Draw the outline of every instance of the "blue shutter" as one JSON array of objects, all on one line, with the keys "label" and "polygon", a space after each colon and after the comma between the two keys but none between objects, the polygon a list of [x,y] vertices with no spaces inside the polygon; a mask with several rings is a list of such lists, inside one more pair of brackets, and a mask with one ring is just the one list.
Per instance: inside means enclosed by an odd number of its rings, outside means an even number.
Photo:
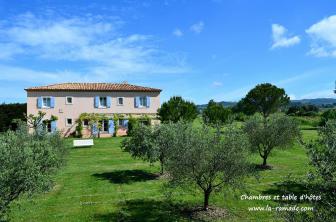
[{"label": "blue shutter", "polygon": [[111,106],[111,97],[109,95],[107,98],[107,108],[110,108]]},{"label": "blue shutter", "polygon": [[124,119],[123,122],[123,126],[127,128],[128,128],[128,124],[129,120],[128,119]]},{"label": "blue shutter", "polygon": [[149,108],[150,106],[150,97],[148,96],[146,96],[146,107]]},{"label": "blue shutter", "polygon": [[50,97],[50,108],[54,108],[55,106],[55,98],[54,97]]},{"label": "blue shutter", "polygon": [[37,100],[37,106],[40,110],[42,107],[42,97],[38,97]]},{"label": "blue shutter", "polygon": [[99,135],[98,134],[98,128],[96,123],[95,122],[92,126],[92,134],[95,136]]},{"label": "blue shutter", "polygon": [[140,105],[140,97],[135,97],[135,108],[138,108]]},{"label": "blue shutter", "polygon": [[51,121],[51,131],[52,133],[56,132],[57,127],[56,129],[56,124],[57,122],[55,121]]},{"label": "blue shutter", "polygon": [[109,120],[108,123],[108,130],[109,134],[114,134],[114,121],[113,120]]},{"label": "blue shutter", "polygon": [[97,108],[99,107],[99,96],[96,96],[94,100],[94,107]]}]

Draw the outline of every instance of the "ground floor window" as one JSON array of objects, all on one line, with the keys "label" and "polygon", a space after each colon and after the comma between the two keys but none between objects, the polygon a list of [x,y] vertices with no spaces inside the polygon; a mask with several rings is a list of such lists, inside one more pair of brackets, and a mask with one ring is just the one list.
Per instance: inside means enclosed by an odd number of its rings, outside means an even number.
[{"label": "ground floor window", "polygon": [[71,126],[73,123],[71,118],[67,118],[66,120],[66,124],[67,126]]},{"label": "ground floor window", "polygon": [[101,127],[101,131],[104,132],[108,132],[108,128],[109,128],[108,124],[108,120],[102,120],[101,122],[100,120]]},{"label": "ground floor window", "polygon": [[51,123],[49,120],[47,123],[46,121],[46,130],[49,134],[50,133],[52,132]]},{"label": "ground floor window", "polygon": [[83,120],[83,125],[84,127],[88,127],[89,123],[89,121],[87,120]]}]

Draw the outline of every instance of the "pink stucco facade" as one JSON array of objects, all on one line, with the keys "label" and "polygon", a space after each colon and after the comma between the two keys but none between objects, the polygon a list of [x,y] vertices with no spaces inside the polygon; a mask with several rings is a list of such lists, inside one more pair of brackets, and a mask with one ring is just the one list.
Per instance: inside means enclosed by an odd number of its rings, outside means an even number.
[{"label": "pink stucco facade", "polygon": [[[59,117],[56,123],[57,130],[61,131],[66,136],[70,135],[75,129],[75,122],[82,113],[96,113],[105,114],[108,116],[113,116],[113,114],[122,114],[135,116],[146,115],[150,116],[155,119],[157,111],[160,106],[160,92],[141,92],[115,91],[117,92],[109,91],[110,92],[99,91],[95,92],[91,91],[47,91],[27,91],[27,115],[32,114],[36,115],[38,111],[42,111],[46,113],[47,120],[52,115]],[[96,96],[105,97],[111,97],[111,106],[108,108],[95,108],[94,100]],[[54,98],[54,108],[39,108],[37,103],[39,97],[50,97]],[[136,107],[134,101],[137,96],[147,96],[150,100],[150,107]],[[123,105],[118,105],[117,101],[119,97],[123,97]],[[72,104],[67,104],[66,99],[68,97],[72,97]],[[68,125],[66,119],[71,118],[73,123],[72,125]],[[121,135],[126,130],[121,128],[120,131]],[[103,132],[102,136],[104,136]]]}]

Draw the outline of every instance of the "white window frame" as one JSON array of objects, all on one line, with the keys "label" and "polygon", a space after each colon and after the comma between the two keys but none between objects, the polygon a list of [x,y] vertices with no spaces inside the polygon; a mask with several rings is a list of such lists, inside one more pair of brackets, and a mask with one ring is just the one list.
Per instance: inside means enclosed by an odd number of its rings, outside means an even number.
[{"label": "white window frame", "polygon": [[[65,103],[68,105],[72,105],[73,103],[73,97],[71,96],[66,96],[65,100],[66,98]],[[71,98],[71,103],[68,102],[68,98]]]},{"label": "white window frame", "polygon": [[[99,96],[99,104],[98,108],[107,108],[107,96]],[[101,105],[101,98],[105,98],[106,102],[106,105],[105,106]]]},{"label": "white window frame", "polygon": [[[103,133],[105,133],[109,131],[109,127],[108,120],[100,120],[102,121],[101,124],[102,124],[101,131]],[[107,124],[107,128],[108,129],[104,130],[104,125]]]},{"label": "white window frame", "polygon": [[[124,104],[124,97],[117,97],[117,105],[119,106],[123,106]],[[119,99],[122,99],[122,104],[119,103]]]},{"label": "white window frame", "polygon": [[[147,99],[147,96],[139,96],[139,106],[140,108],[147,107],[147,101],[148,103]],[[146,102],[146,104],[144,105],[141,104],[141,98],[144,98]]]},{"label": "white window frame", "polygon": [[[72,126],[73,124],[73,119],[71,118],[66,118],[66,126]],[[71,124],[68,123],[68,120],[71,119]]]},{"label": "white window frame", "polygon": [[[51,108],[51,96],[45,96],[40,99],[42,99],[42,103],[41,106],[42,104],[41,108]],[[44,99],[49,99],[50,103],[49,102],[49,106],[45,106],[44,101]]]}]

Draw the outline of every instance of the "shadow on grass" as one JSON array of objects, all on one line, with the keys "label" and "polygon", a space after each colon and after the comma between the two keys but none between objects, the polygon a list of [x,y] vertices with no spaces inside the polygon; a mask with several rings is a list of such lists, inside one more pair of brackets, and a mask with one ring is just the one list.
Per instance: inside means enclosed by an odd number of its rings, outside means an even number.
[{"label": "shadow on grass", "polygon": [[[94,214],[94,221],[113,221],[120,222],[143,221],[161,221],[170,222],[184,220],[191,220],[185,212],[185,206],[181,205],[173,204],[168,201],[160,201],[148,199],[138,199],[134,200],[130,200],[119,204],[120,208],[117,212],[105,214]],[[202,221],[201,219],[197,221]]]},{"label": "shadow on grass", "polygon": [[93,176],[104,180],[108,180],[112,183],[121,184],[129,184],[135,182],[142,182],[150,180],[158,179],[158,175],[141,170],[118,170],[120,171],[115,171],[102,173],[98,173],[91,175]]}]

